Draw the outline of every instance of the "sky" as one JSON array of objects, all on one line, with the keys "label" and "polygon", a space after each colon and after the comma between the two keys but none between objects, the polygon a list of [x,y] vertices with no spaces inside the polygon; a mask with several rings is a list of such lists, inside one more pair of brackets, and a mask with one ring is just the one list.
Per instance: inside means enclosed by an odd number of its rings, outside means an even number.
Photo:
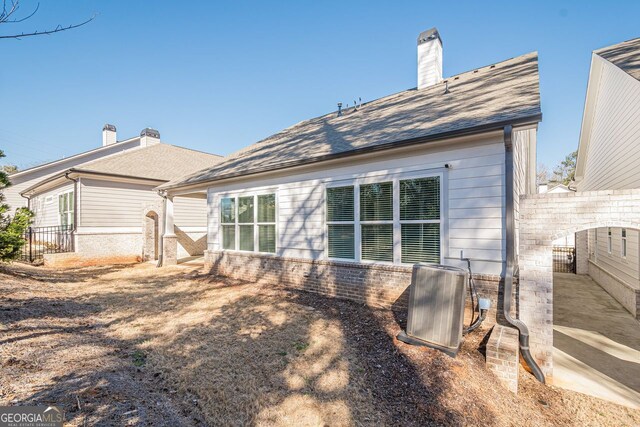
[{"label": "sky", "polygon": [[[22,23],[0,25],[0,34],[31,31],[80,22],[96,14],[95,20],[81,28],[48,36],[0,40],[0,148],[8,156],[0,162],[24,168],[101,146],[101,127],[106,123],[116,124],[119,140],[137,135],[145,126],[158,129],[164,142],[218,154],[227,155],[298,122],[336,110],[336,102],[351,103],[360,96],[363,102],[416,87],[416,38],[421,31],[437,26],[443,40],[444,77],[450,76],[533,51],[539,52],[543,120],[538,135],[538,162],[552,167],[577,147],[592,50],[640,36],[640,1],[551,1],[471,2],[397,1],[192,1],[42,0],[36,15]],[[33,0],[21,0],[21,17],[26,15],[38,4]]]}]

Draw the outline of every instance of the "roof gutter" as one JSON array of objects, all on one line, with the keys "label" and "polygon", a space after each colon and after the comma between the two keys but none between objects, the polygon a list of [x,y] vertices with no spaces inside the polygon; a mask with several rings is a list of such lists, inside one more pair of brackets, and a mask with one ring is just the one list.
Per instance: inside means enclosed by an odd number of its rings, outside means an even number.
[{"label": "roof gutter", "polygon": [[108,173],[109,172],[102,172],[72,168],[38,182],[19,194],[27,199],[26,195],[31,193],[39,187],[59,179],[63,177],[67,179],[74,180],[68,176],[74,174],[80,174],[115,178],[143,180],[151,182],[155,184],[167,183],[169,181],[164,180],[149,178],[128,175]]},{"label": "roof gutter", "polygon": [[327,154],[310,159],[306,159],[280,163],[272,166],[263,168],[257,171],[247,172],[232,173],[225,175],[219,175],[214,178],[191,182],[180,182],[175,184],[161,185],[160,189],[167,190],[184,187],[200,185],[205,183],[218,181],[243,176],[247,176],[286,169],[297,166],[303,166],[317,163],[325,161],[338,159],[360,154],[364,154],[377,152],[394,148],[404,147],[440,141],[447,139],[494,131],[499,131],[503,130],[505,126],[523,126],[535,124],[541,121],[543,115],[540,113],[515,120],[511,120],[481,125],[453,131],[439,133],[434,135],[412,138],[405,140],[395,141],[374,146],[355,149],[343,152]]},{"label": "roof gutter", "polygon": [[518,329],[519,333],[519,343],[520,351],[526,363],[533,373],[536,379],[544,384],[545,378],[539,366],[537,365],[530,352],[529,343],[529,332],[528,328],[524,322],[511,316],[511,311],[514,273],[518,267],[515,257],[515,229],[514,206],[514,181],[513,158],[513,146],[512,142],[513,130],[513,126],[507,124],[504,128],[505,160],[505,174],[506,232],[506,265],[503,309],[505,318],[510,324]]}]

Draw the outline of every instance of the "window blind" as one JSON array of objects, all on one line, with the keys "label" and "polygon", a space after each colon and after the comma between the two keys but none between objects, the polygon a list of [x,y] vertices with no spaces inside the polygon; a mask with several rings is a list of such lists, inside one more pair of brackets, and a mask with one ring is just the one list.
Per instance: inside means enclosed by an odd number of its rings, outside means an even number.
[{"label": "window blind", "polygon": [[221,198],[221,223],[235,223],[235,198]]},{"label": "window blind", "polygon": [[361,251],[362,259],[367,260],[393,262],[393,224],[363,224],[361,227]]},{"label": "window blind", "polygon": [[328,227],[328,252],[329,257],[334,258],[351,259],[355,258],[354,235],[354,224],[330,224]]},{"label": "window blind", "polygon": [[354,221],[354,186],[347,186],[345,187],[341,187],[327,188],[327,221],[331,222],[348,221]]},{"label": "window blind", "polygon": [[239,225],[239,249],[243,251],[254,251],[254,225]]},{"label": "window blind", "polygon": [[276,253],[276,229],[275,225],[258,225],[259,237],[259,252]]},{"label": "window blind", "polygon": [[440,263],[440,223],[419,223],[415,224],[401,224],[401,259],[403,263],[416,263],[420,262],[431,263]]},{"label": "window blind", "polygon": [[254,199],[253,195],[248,197],[238,197],[238,223],[254,223]]},{"label": "window blind", "polygon": [[400,220],[436,220],[440,218],[440,177],[429,177],[417,179],[400,180]]},{"label": "window blind", "polygon": [[258,195],[258,208],[257,221],[260,223],[275,223],[276,207],[275,194],[270,194],[266,195]]},{"label": "window blind", "polygon": [[393,220],[393,182],[384,182],[382,183],[367,184],[360,186],[360,221],[374,221]]},{"label": "window blind", "polygon": [[222,245],[223,249],[228,249],[235,250],[235,225],[222,225]]}]

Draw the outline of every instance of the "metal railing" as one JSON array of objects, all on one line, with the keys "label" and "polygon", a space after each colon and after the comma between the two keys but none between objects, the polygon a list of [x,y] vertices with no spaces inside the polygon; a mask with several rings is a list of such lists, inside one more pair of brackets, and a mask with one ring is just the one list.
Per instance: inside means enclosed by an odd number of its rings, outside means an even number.
[{"label": "metal railing", "polygon": [[572,273],[576,273],[576,256],[575,247],[571,246],[553,246],[553,272]]},{"label": "metal railing", "polygon": [[20,260],[32,263],[43,259],[45,254],[49,254],[70,252],[74,251],[73,227],[69,225],[64,226],[36,227],[29,227],[24,234],[25,243],[22,249]]}]

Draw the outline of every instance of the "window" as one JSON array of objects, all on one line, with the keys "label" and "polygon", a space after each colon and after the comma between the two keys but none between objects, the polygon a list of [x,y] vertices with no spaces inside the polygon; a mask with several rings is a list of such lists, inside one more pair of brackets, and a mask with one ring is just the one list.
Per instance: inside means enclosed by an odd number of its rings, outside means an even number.
[{"label": "window", "polygon": [[257,195],[221,198],[220,207],[220,214],[222,249],[230,250],[255,251],[270,253],[276,253],[276,201],[275,194]]},{"label": "window", "polygon": [[257,195],[258,203],[258,216],[257,220],[258,224],[258,234],[259,252],[276,253],[276,201],[275,194]]},{"label": "window", "polygon": [[328,255],[330,258],[355,259],[354,208],[354,186],[327,188],[326,195],[328,247]]},{"label": "window", "polygon": [[235,224],[236,220],[235,211],[235,198],[223,198],[221,201],[221,218],[222,248],[225,249],[235,249]]},{"label": "window", "polygon": [[71,191],[58,195],[59,211],[59,224],[62,226],[68,226],[73,227],[74,221],[74,193],[75,192]]},{"label": "window", "polygon": [[362,260],[383,261],[393,262],[393,182],[384,182],[382,183],[368,184],[360,186],[360,212],[361,234],[361,256]]},{"label": "window", "polygon": [[440,181],[439,177],[422,178],[400,181],[400,212],[401,234],[401,258],[403,263],[414,263],[419,262],[440,263]]},{"label": "window", "polygon": [[373,183],[366,183],[347,186],[332,187],[326,188],[327,230],[327,254],[329,258],[413,264],[418,262],[439,263],[441,259],[441,176],[431,176],[412,179],[405,179]]},{"label": "window", "polygon": [[627,234],[626,229],[623,228],[621,232],[622,242],[622,246],[621,253],[622,257],[626,258],[627,254]]},{"label": "window", "polygon": [[608,242],[607,240],[608,246],[608,253],[611,254],[612,252],[612,232],[611,228],[608,228]]}]

